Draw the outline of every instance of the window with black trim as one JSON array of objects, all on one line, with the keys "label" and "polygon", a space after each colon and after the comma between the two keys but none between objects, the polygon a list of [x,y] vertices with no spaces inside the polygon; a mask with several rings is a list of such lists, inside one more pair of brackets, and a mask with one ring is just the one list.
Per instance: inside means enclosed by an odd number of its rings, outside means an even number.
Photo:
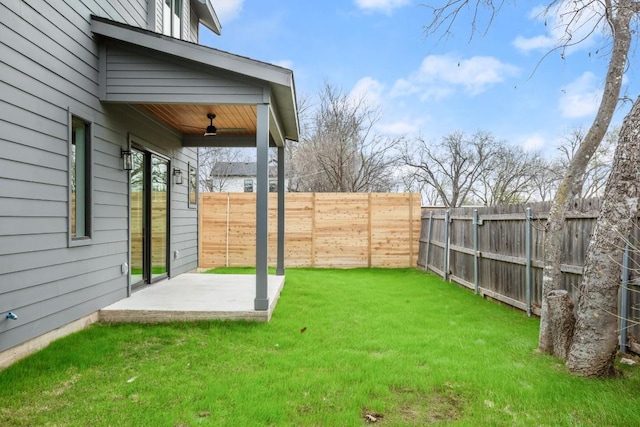
[{"label": "window with black trim", "polygon": [[69,228],[71,241],[87,241],[91,236],[91,159],[91,123],[72,115],[71,118],[70,144],[69,157],[70,212],[69,218],[70,224]]},{"label": "window with black trim", "polygon": [[164,0],[163,5],[163,34],[171,37],[181,38],[182,14],[183,5],[182,0]]},{"label": "window with black trim", "polygon": [[244,192],[253,192],[253,179],[245,179],[244,182]]},{"label": "window with black trim", "polygon": [[191,209],[197,207],[198,196],[197,189],[197,168],[189,163],[188,168],[188,205]]},{"label": "window with black trim", "polygon": [[278,189],[277,184],[277,180],[269,180],[269,192],[277,192]]}]

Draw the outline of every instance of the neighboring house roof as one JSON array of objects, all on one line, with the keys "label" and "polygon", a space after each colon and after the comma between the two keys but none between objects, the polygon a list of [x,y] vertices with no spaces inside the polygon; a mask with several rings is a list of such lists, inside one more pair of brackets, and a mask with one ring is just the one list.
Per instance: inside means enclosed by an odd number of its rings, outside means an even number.
[{"label": "neighboring house roof", "polygon": [[[257,174],[257,162],[216,162],[214,165],[210,174],[211,177],[255,177]],[[269,176],[277,176],[277,166],[269,166]]]},{"label": "neighboring house roof", "polygon": [[[233,76],[239,81],[245,81],[248,77],[254,86],[268,88],[269,98],[265,99],[263,94],[257,99],[251,98],[250,102],[241,102],[242,97],[235,93],[233,101],[217,101],[221,104],[227,104],[241,107],[240,103],[245,104],[262,104],[271,101],[273,111],[270,120],[270,130],[281,138],[278,145],[282,145],[284,139],[297,141],[299,137],[299,128],[293,72],[288,69],[164,35],[93,15],[91,17],[92,32],[98,35],[121,43],[125,46],[132,46],[148,50],[173,61],[200,69],[213,75]],[[144,104],[189,104],[196,105],[209,104],[202,93],[184,92],[177,94],[170,94],[147,93],[137,98],[129,95],[137,88],[121,84],[116,87],[118,93],[106,92],[113,82],[122,81],[123,76],[105,67],[104,75],[100,75],[103,94],[100,99],[107,102],[122,102]],[[206,126],[206,114],[197,117],[199,127]],[[115,73],[113,78],[109,77],[110,72]],[[109,60],[106,56],[101,61]]]}]

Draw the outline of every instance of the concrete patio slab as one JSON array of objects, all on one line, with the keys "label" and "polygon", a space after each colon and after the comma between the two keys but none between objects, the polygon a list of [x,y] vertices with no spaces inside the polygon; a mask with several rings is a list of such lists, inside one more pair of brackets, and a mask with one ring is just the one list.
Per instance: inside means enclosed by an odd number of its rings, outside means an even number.
[{"label": "concrete patio slab", "polygon": [[186,273],[150,286],[135,292],[131,296],[100,310],[99,315],[102,322],[156,323],[161,322],[207,320],[215,319],[244,320],[268,322],[274,310],[285,280],[285,276],[268,276],[269,309],[261,311],[254,310],[255,288],[255,275],[234,275]]}]

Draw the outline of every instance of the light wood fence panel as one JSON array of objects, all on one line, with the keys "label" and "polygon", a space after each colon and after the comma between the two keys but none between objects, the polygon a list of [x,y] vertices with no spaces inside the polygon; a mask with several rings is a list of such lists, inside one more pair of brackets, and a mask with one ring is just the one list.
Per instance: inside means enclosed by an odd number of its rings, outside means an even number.
[{"label": "light wood fence panel", "polygon": [[[314,266],[309,264],[313,259],[314,247],[313,239],[315,199],[313,193],[299,193],[294,197],[287,196],[285,199],[285,228],[286,232],[285,237],[285,265],[288,267],[301,267]],[[270,227],[275,224],[275,220],[270,219]]]},{"label": "light wood fence panel", "polygon": [[420,206],[414,199],[420,196],[411,193],[407,194],[369,194],[370,259],[368,264],[383,267],[406,267],[409,259],[409,265],[415,265],[417,254],[415,242],[419,240],[420,230],[416,225],[415,218],[420,217]]},{"label": "light wood fence panel", "polygon": [[[200,195],[199,212],[199,261],[200,265],[207,265],[228,266],[227,262],[228,258],[227,247],[229,227],[228,228],[229,212],[229,195],[225,193],[208,193]],[[206,201],[207,204],[206,209],[204,204]],[[209,229],[209,233],[204,231]]]},{"label": "light wood fence panel", "polygon": [[[317,193],[287,193],[285,197],[285,267],[413,267],[416,263],[420,230],[420,195],[414,194]],[[202,193],[200,203],[200,268],[210,268],[224,266],[255,266],[255,193]],[[269,264],[275,266],[277,251],[277,194],[271,193],[269,201]]]},{"label": "light wood fence panel", "polygon": [[314,266],[345,268],[360,267],[367,267],[369,263],[369,229],[368,194],[357,193],[345,195],[340,193],[317,193],[315,203],[314,240]]}]

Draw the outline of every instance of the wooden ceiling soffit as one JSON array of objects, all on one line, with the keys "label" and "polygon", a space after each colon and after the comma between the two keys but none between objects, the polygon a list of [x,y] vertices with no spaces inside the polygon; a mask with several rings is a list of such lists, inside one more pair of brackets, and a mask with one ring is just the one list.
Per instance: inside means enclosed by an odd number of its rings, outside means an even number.
[{"label": "wooden ceiling soffit", "polygon": [[210,123],[207,115],[211,113],[216,115],[213,123],[218,129],[218,136],[251,136],[255,137],[257,125],[257,110],[255,105],[212,105],[190,104],[136,104],[138,108],[184,135],[203,135],[205,130]]}]

